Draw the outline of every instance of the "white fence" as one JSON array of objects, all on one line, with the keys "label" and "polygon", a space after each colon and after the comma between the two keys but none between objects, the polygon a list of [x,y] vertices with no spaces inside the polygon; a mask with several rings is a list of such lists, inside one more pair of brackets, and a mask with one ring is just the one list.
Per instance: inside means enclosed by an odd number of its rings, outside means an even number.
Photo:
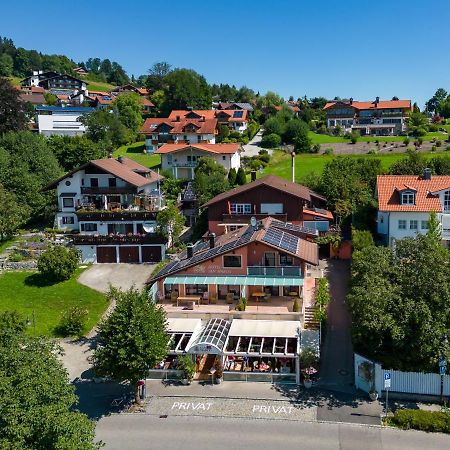
[{"label": "white fence", "polygon": [[[375,382],[374,386],[377,392],[381,393],[384,389],[384,374],[388,372],[391,374],[391,383],[390,392],[423,395],[428,395],[439,396],[441,393],[441,376],[436,373],[405,372],[394,370],[387,370],[382,368],[380,364],[375,362],[355,353],[354,357],[355,383],[356,387],[366,392],[372,388],[373,382],[370,380],[368,368],[372,367],[372,372],[375,376]],[[443,396],[450,396],[450,375],[443,375]]]}]

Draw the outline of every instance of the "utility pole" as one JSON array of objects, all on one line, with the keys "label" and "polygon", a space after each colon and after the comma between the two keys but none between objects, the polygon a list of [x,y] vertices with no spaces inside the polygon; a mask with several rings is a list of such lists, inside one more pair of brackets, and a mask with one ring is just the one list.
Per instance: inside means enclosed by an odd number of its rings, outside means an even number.
[{"label": "utility pole", "polygon": [[295,157],[296,155],[294,151],[291,153],[292,159],[292,182],[295,183]]}]

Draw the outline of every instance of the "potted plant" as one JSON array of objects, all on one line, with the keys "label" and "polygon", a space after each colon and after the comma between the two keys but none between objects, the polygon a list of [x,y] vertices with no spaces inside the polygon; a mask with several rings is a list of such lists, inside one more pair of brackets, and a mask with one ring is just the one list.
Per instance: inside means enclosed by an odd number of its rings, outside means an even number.
[{"label": "potted plant", "polygon": [[217,384],[221,384],[223,380],[223,366],[220,357],[217,357],[214,363],[215,375],[215,383]]},{"label": "potted plant", "polygon": [[371,387],[369,391],[369,397],[372,402],[378,399],[378,393],[375,388],[375,371],[374,364],[368,361],[364,361],[359,367],[359,371],[360,371],[362,376],[367,382],[371,384]]},{"label": "potted plant", "polygon": [[318,357],[315,352],[312,348],[305,348],[300,355],[300,366],[306,368],[302,370],[304,377],[304,387],[309,389],[312,385],[312,381],[311,376],[317,373],[318,371],[316,367],[318,364]]},{"label": "potted plant", "polygon": [[311,376],[318,372],[317,371],[315,368],[311,366],[304,370],[304,387],[308,389],[312,387],[312,381]]},{"label": "potted plant", "polygon": [[195,364],[190,355],[183,355],[179,357],[178,362],[178,366],[179,368],[182,372],[182,383],[186,385],[189,385],[192,381],[194,377],[195,371]]}]

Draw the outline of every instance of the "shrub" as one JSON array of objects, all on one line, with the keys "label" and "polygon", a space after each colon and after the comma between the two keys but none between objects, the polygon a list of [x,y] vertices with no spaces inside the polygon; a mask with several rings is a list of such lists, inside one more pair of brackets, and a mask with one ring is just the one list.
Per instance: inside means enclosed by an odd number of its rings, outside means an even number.
[{"label": "shrub", "polygon": [[183,377],[190,381],[193,379],[195,372],[195,364],[190,355],[181,355],[178,359],[178,367],[183,373]]},{"label": "shrub", "polygon": [[416,410],[402,409],[404,410],[397,410],[392,417],[387,420],[389,424],[397,426],[403,429],[413,429],[430,432],[437,432],[450,433],[450,414],[445,412],[436,411]]},{"label": "shrub", "polygon": [[247,303],[247,299],[245,298],[240,298],[237,304],[236,309],[239,311],[245,311],[246,309]]},{"label": "shrub", "polygon": [[248,144],[249,140],[248,136],[247,136],[244,135],[239,138],[239,142],[245,145]]},{"label": "shrub", "polygon": [[51,281],[61,281],[68,280],[73,274],[78,266],[79,258],[79,252],[74,248],[68,248],[61,246],[52,246],[39,257],[38,264],[38,269],[44,277]]},{"label": "shrub", "polygon": [[437,132],[439,128],[436,124],[430,124],[428,127],[428,131],[431,132]]},{"label": "shrub", "polygon": [[372,147],[372,149],[368,151],[368,154],[372,155],[376,155],[378,152],[378,150],[377,149],[373,149]]},{"label": "shrub", "polygon": [[281,146],[281,138],[278,134],[272,133],[268,135],[267,135],[262,138],[261,143],[260,142],[261,147],[270,148],[275,148]]},{"label": "shrub", "polygon": [[334,152],[333,148],[329,147],[330,148],[325,149],[324,154],[327,155],[333,155],[334,153]]},{"label": "shrub", "polygon": [[88,310],[81,308],[77,306],[74,306],[65,311],[62,316],[58,327],[58,331],[61,335],[66,336],[80,336],[82,333],[85,327],[88,315]]},{"label": "shrub", "polygon": [[439,147],[443,146],[442,145],[442,141],[441,140],[437,140],[436,142],[436,146]]},{"label": "shrub", "polygon": [[321,148],[320,144],[318,143],[317,143],[313,145],[312,149],[312,153],[319,153]]},{"label": "shrub", "polygon": [[293,308],[293,312],[299,312],[300,310],[299,303],[297,298],[294,299]]},{"label": "shrub", "polygon": [[237,185],[241,185],[246,184],[246,177],[245,170],[241,167],[237,170],[236,183]]},{"label": "shrub", "polygon": [[431,151],[434,152],[436,151],[437,147],[438,146],[434,145],[431,147]]},{"label": "shrub", "polygon": [[447,145],[446,147],[446,151],[450,151],[450,145]]},{"label": "shrub", "polygon": [[258,158],[261,162],[262,161],[266,163],[269,163],[270,161],[270,155],[267,153],[263,154],[259,154]]},{"label": "shrub", "polygon": [[407,147],[409,145],[410,141],[411,140],[407,137],[405,137],[403,141],[404,146]]},{"label": "shrub", "polygon": [[374,246],[374,240],[372,235],[369,230],[359,230],[352,228],[352,245],[354,250],[358,251],[362,250],[368,247]]},{"label": "shrub", "polygon": [[9,256],[8,260],[11,262],[20,262],[24,260],[25,259],[24,255],[16,251]]},{"label": "shrub", "polygon": [[360,136],[359,132],[355,131],[350,134],[350,139],[352,144],[356,144],[357,141]]}]

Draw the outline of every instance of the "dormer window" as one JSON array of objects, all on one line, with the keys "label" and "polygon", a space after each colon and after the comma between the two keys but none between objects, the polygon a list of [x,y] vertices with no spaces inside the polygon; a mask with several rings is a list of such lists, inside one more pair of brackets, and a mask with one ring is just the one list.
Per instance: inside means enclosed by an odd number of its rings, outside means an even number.
[{"label": "dormer window", "polygon": [[415,193],[412,191],[403,191],[401,195],[401,204],[404,205],[414,205],[415,203]]}]

